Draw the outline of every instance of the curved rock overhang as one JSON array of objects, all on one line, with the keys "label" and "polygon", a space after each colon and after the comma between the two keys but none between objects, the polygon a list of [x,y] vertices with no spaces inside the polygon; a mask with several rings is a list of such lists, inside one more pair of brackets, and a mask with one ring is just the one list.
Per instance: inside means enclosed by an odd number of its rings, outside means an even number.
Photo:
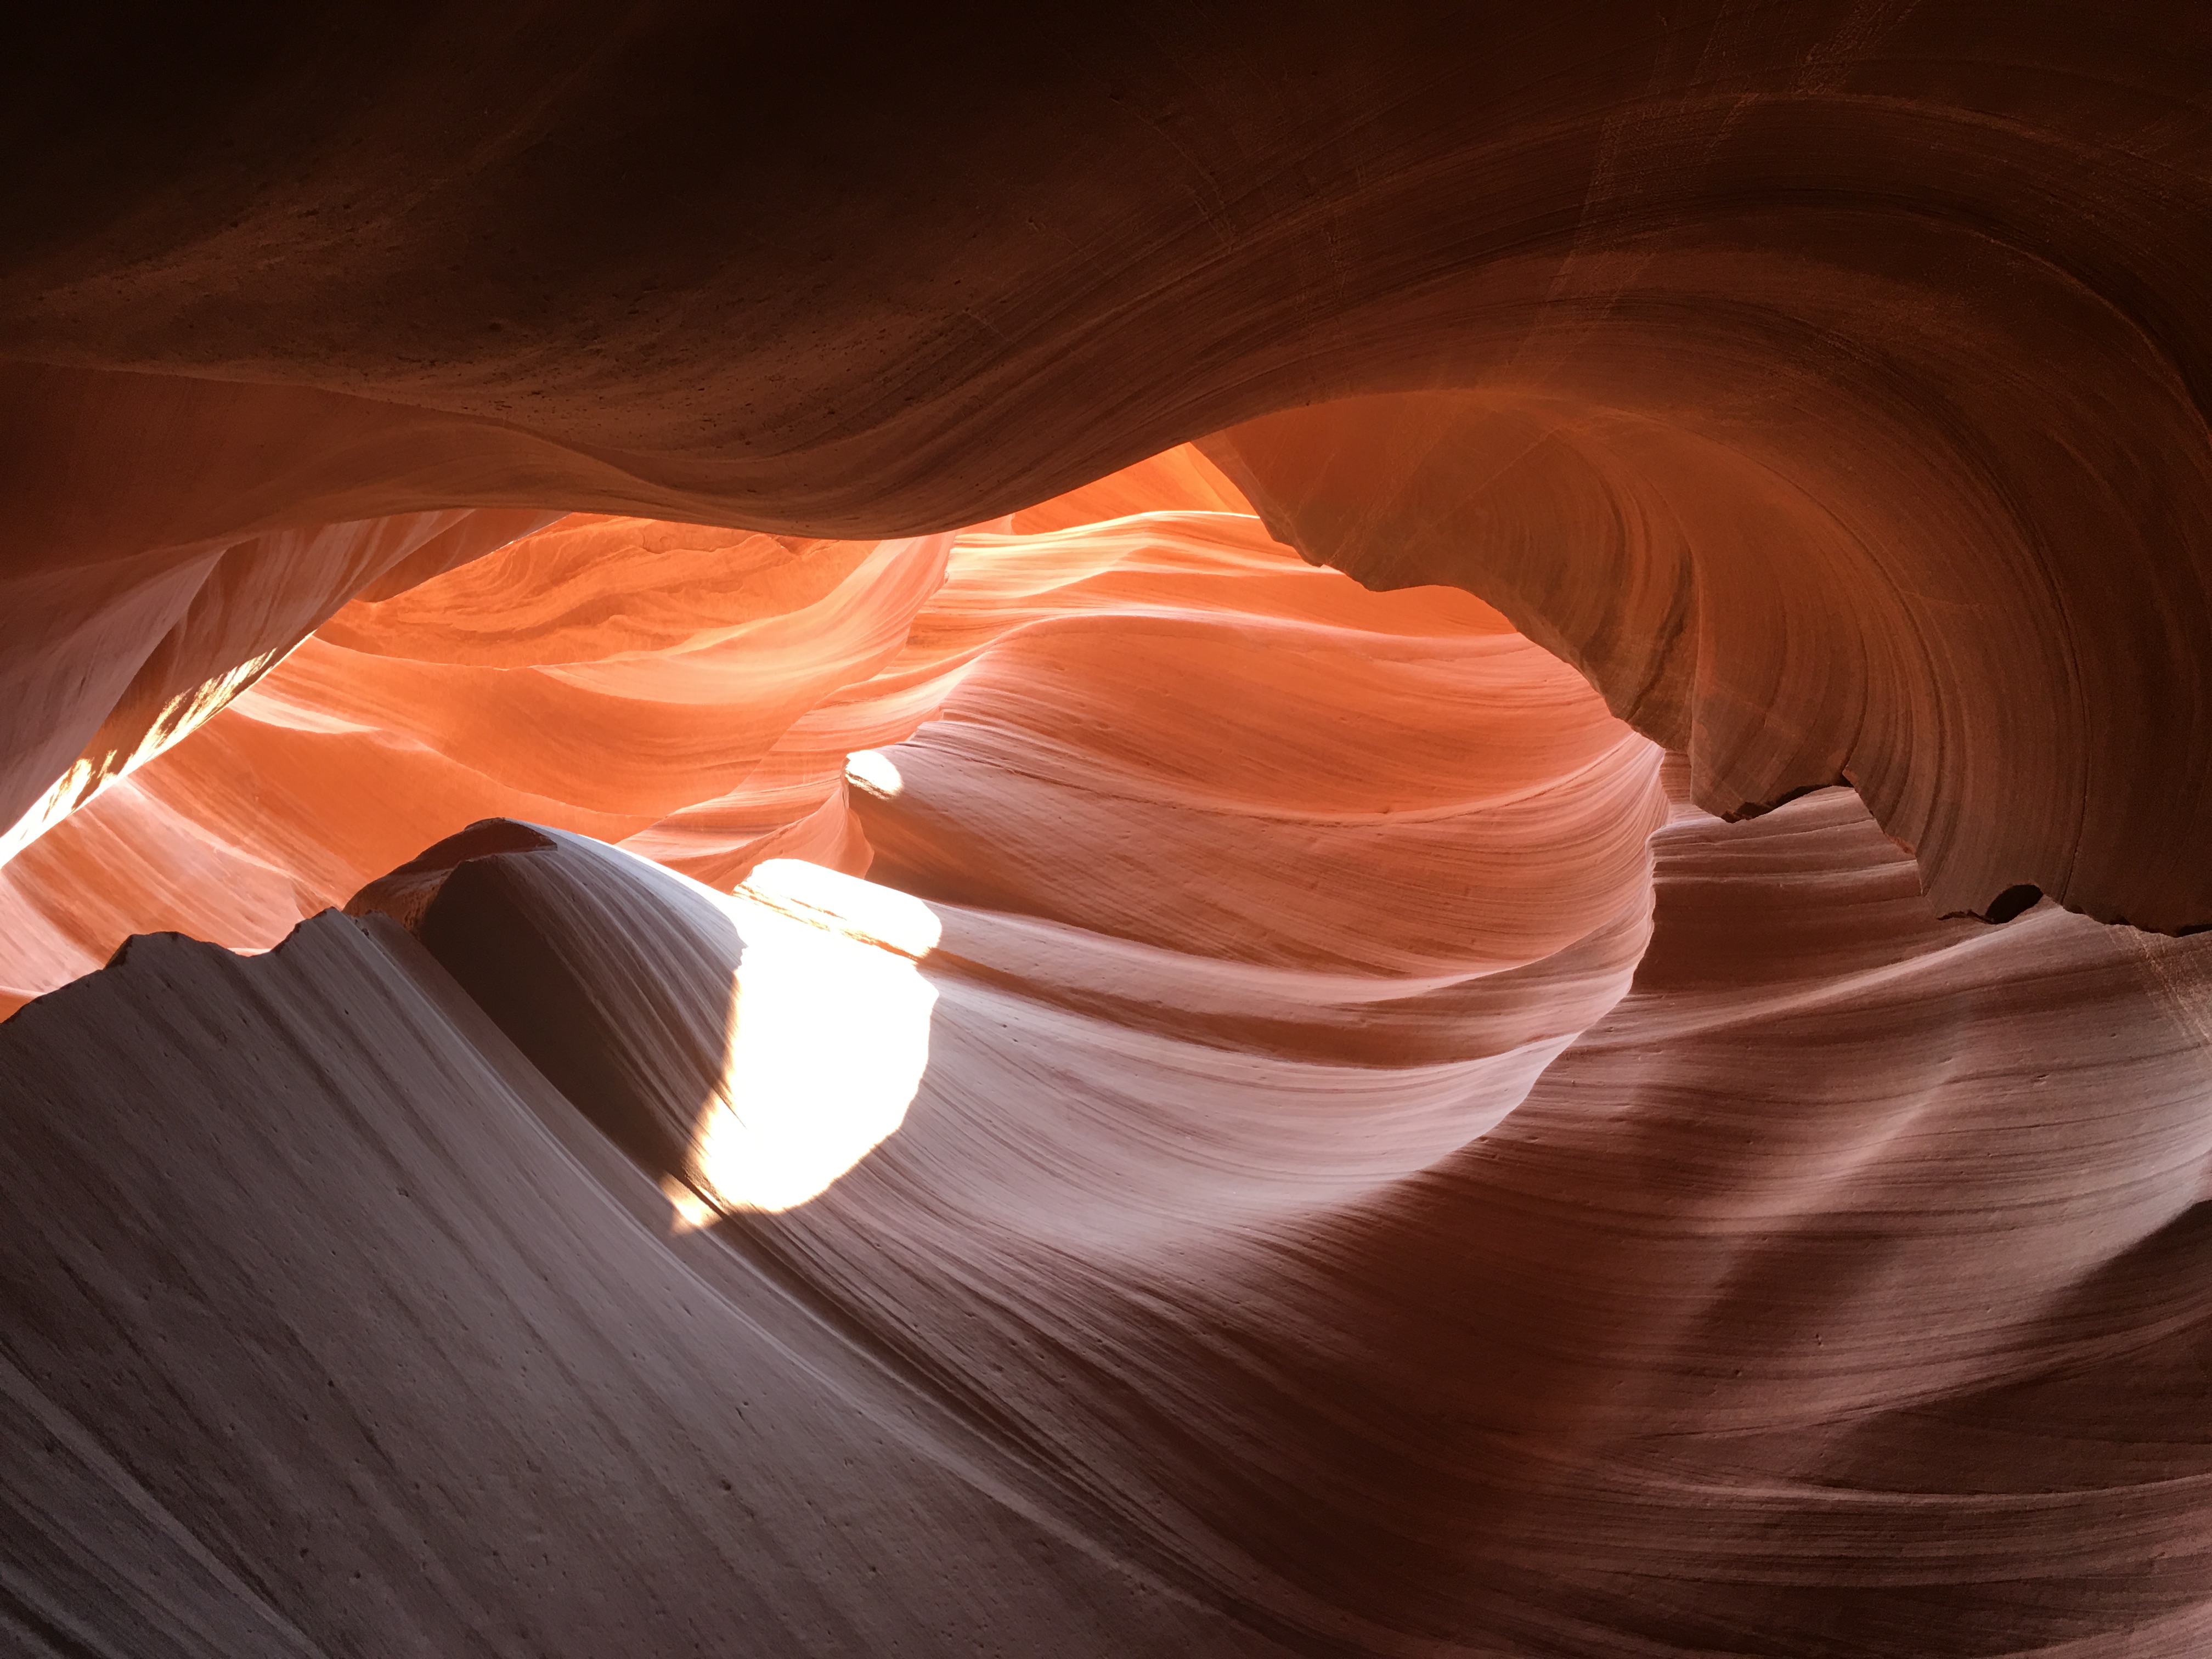
[{"label": "curved rock overhang", "polygon": [[[1182,441],[1291,406],[1389,391],[1453,394],[1343,416],[1369,447],[1337,479],[1310,476],[1334,417],[1277,422],[1237,442],[1330,498],[1283,505],[1313,552],[1383,580],[1444,577],[1486,595],[1595,677],[1616,709],[1694,757],[1699,802],[1727,814],[1844,777],[1921,859],[1940,908],[1978,910],[2025,884],[2097,917],[2170,932],[2212,921],[2205,860],[2208,447],[2203,23],[2185,8],[2041,8],[1996,21],[1971,5],[1590,6],[1471,15],[1462,8],[1229,7],[923,20],[857,9],[392,8],[349,21],[246,8],[212,40],[182,21],[52,20],[5,103],[14,231],[0,289],[15,663],[146,654],[211,551],[340,522],[464,506],[594,507],[812,535],[914,534],[989,519]],[[29,809],[115,704],[25,679],[24,765],[0,818]],[[160,703],[304,632],[293,615],[180,658]],[[1441,545],[1391,527],[1394,502]]]}]

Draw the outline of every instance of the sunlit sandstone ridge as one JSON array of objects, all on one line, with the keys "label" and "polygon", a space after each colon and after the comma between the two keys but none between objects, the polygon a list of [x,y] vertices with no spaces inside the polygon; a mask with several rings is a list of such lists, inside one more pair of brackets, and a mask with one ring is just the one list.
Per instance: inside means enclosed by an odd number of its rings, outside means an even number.
[{"label": "sunlit sandstone ridge", "polygon": [[[0,992],[14,1004],[99,965],[131,933],[173,929],[239,948],[264,947],[430,843],[489,815],[515,816],[617,842],[726,886],[764,858],[793,853],[857,872],[870,856],[843,802],[848,754],[908,737],[1000,636],[1060,613],[1254,610],[1255,626],[1278,591],[1324,616],[1334,606],[1389,628],[1504,629],[1494,612],[1461,595],[1410,604],[1364,595],[1346,579],[1308,569],[1261,534],[1227,482],[1186,448],[971,534],[848,544],[580,514],[414,587],[359,599],[206,723],[198,739],[140,764],[0,868]],[[1191,509],[1198,519],[1132,518],[1130,509]],[[1015,529],[1062,533],[1009,544]]]},{"label": "sunlit sandstone ridge", "polygon": [[61,1656],[681,1652],[1316,1656],[2196,1656],[2212,1645],[2212,1437],[2204,1426],[2212,1122],[2208,353],[2212,27],[2193,9],[1782,3],[1741,8],[1121,7],[1092,19],[533,6],[52,21],[10,58],[0,282],[0,1650]]}]

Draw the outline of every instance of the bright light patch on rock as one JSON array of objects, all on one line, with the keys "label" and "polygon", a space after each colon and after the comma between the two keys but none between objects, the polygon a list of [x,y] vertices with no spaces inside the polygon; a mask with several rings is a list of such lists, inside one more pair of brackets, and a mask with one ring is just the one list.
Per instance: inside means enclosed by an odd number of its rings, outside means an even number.
[{"label": "bright light patch on rock", "polygon": [[931,1014],[938,996],[916,964],[939,940],[939,923],[927,905],[907,895],[798,860],[778,860],[762,866],[736,895],[744,952],[732,990],[730,1051],[720,1086],[702,1115],[690,1173],[692,1186],[720,1210],[781,1212],[817,1196],[900,1127],[927,1065]]}]

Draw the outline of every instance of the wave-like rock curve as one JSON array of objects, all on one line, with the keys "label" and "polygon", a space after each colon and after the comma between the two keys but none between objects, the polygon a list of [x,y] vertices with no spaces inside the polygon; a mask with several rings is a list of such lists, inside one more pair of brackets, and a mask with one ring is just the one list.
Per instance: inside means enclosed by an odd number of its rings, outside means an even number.
[{"label": "wave-like rock curve", "polygon": [[[2212,201],[2203,17],[2162,3],[1989,17],[1966,4],[1645,8],[1602,0],[1506,20],[1419,7],[1383,21],[1248,3],[1014,24],[674,11],[622,18],[498,3],[459,19],[406,8],[361,30],[267,9],[209,52],[144,28],[55,19],[52,65],[29,52],[4,100],[21,233],[0,267],[0,465],[20,574],[70,592],[72,629],[21,638],[9,654],[52,665],[95,654],[131,620],[100,594],[133,561],[454,507],[578,508],[872,540],[988,520],[1187,439],[1332,398],[1437,391],[1464,526],[1500,544],[1435,560],[1545,639],[1612,664],[1607,691],[1664,744],[1695,726],[1699,799],[1729,811],[1848,775],[1888,830],[1917,847],[1943,908],[1976,909],[2032,884],[2091,915],[2171,932],[2212,921],[2196,844],[2206,813],[2209,338],[2199,285]],[[74,753],[35,722],[16,738],[0,820],[40,800]],[[1617,573],[1634,589],[1618,645],[1584,637]],[[1515,543],[1527,531],[1572,588],[1547,597]],[[732,97],[707,64],[787,64]]]}]

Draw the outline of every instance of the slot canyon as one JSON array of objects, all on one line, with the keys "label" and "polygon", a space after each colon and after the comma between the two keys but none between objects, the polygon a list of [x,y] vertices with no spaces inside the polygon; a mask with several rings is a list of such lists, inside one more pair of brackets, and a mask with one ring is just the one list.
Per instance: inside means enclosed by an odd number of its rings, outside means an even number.
[{"label": "slot canyon", "polygon": [[1003,1659],[2198,1659],[2212,1631],[2212,10],[2183,4],[1791,0],[939,9],[496,1],[320,10],[51,8],[0,64],[0,1653],[47,1659],[999,1656]]}]

